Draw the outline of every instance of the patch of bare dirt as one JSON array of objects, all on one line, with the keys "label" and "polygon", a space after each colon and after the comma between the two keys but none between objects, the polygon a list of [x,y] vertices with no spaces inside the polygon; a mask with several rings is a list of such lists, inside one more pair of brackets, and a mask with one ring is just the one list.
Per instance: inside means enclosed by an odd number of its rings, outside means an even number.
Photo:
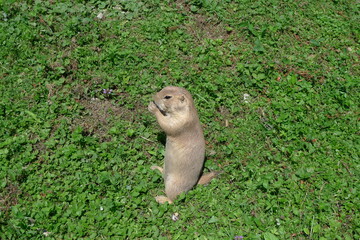
[{"label": "patch of bare dirt", "polygon": [[94,135],[98,136],[101,140],[109,140],[107,136],[108,131],[112,125],[110,123],[111,120],[118,119],[132,120],[135,116],[135,113],[127,108],[116,104],[109,100],[102,100],[95,98],[90,99],[83,99],[78,101],[85,109],[85,114],[73,120],[72,125],[75,127],[79,126],[83,128],[84,132],[90,135]]},{"label": "patch of bare dirt", "polygon": [[0,211],[5,213],[5,217],[7,216],[12,206],[16,205],[18,202],[18,197],[21,193],[21,191],[16,184],[9,183],[0,194]]},{"label": "patch of bare dirt", "polygon": [[191,35],[195,37],[200,40],[205,38],[210,39],[226,39],[232,32],[228,30],[227,25],[223,23],[215,17],[207,16],[199,13],[195,13],[191,12],[190,5],[185,2],[187,1],[181,0],[176,0],[175,3],[178,10],[184,14],[189,16],[193,21],[188,24],[184,26],[187,32]]},{"label": "patch of bare dirt", "polygon": [[186,25],[185,27],[189,34],[193,35],[194,36],[198,39],[200,40],[205,38],[210,39],[227,39],[231,33],[231,32],[227,31],[226,28],[227,26],[220,21],[216,19],[199,14],[195,14],[193,18],[193,22]]}]

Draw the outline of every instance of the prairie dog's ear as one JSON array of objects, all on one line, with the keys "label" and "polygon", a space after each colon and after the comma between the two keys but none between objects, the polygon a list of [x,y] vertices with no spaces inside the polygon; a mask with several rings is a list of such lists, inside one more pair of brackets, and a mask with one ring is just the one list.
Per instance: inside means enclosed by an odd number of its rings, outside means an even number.
[{"label": "prairie dog's ear", "polygon": [[185,96],[183,95],[182,94],[179,98],[179,100],[183,103],[185,100]]}]

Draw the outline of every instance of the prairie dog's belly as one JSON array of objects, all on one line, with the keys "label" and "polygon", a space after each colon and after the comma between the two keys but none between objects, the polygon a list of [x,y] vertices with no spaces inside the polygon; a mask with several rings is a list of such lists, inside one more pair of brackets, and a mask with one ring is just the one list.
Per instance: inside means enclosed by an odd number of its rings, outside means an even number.
[{"label": "prairie dog's belly", "polygon": [[205,154],[204,145],[200,139],[196,141],[184,141],[168,140],[166,144],[165,159],[165,178],[167,175],[174,174],[178,176],[178,177],[195,179],[199,176],[203,166],[204,158]]}]

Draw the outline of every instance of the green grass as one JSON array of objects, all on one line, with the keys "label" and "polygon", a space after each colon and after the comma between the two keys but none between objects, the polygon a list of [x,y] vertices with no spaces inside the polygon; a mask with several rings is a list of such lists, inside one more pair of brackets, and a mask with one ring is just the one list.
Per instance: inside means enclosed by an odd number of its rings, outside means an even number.
[{"label": "green grass", "polygon": [[[359,0],[310,1],[250,0],[226,1],[197,0],[161,1],[156,0],[146,1],[2,1],[0,7],[0,239],[233,239],[242,235],[246,239],[360,239],[359,188],[360,166],[359,115],[360,51]],[[151,165],[163,163],[164,135],[147,108],[152,95],[168,84],[186,87],[194,96],[207,140],[207,169],[224,172],[208,186],[200,186],[178,198],[173,205],[158,205],[153,198],[164,190],[163,180],[158,173],[150,170]],[[179,213],[179,220],[174,222],[170,216]],[[249,100],[244,101],[244,94],[250,94]]]}]

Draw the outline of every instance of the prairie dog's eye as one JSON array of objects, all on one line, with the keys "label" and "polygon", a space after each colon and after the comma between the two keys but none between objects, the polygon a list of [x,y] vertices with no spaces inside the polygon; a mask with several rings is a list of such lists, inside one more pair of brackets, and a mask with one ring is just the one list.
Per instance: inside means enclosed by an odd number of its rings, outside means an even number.
[{"label": "prairie dog's eye", "polygon": [[163,98],[165,99],[169,99],[173,97],[168,95]]}]

